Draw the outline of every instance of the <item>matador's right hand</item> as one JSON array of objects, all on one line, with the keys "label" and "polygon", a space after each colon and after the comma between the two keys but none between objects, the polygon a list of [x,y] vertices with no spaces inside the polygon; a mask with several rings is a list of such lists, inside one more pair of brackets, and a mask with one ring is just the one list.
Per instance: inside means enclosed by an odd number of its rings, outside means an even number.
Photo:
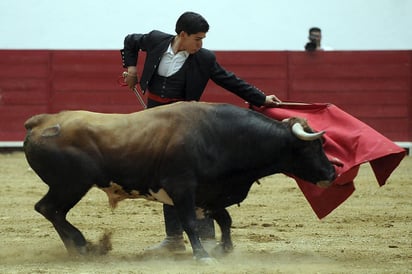
[{"label": "matador's right hand", "polygon": [[127,85],[130,89],[133,89],[136,85],[138,81],[137,75],[135,73],[134,75],[129,73],[126,76],[125,81]]},{"label": "matador's right hand", "polygon": [[133,90],[136,85],[138,82],[137,72],[137,68],[134,66],[130,66],[129,68],[128,66],[128,71],[125,76],[125,81],[128,87]]}]

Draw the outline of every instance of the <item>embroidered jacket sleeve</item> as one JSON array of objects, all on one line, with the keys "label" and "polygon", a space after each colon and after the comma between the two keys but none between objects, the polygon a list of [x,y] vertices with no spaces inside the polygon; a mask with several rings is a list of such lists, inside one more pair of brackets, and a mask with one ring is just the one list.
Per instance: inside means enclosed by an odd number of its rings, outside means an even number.
[{"label": "embroidered jacket sleeve", "polygon": [[161,57],[167,48],[174,36],[169,34],[154,30],[146,34],[131,34],[126,36],[124,40],[124,49],[121,50],[122,55],[123,67],[136,66],[138,61],[138,57],[139,51],[145,51],[146,55],[145,64],[142,73],[140,81],[140,86],[144,92],[148,86],[149,82],[157,68],[160,61]]},{"label": "embroidered jacket sleeve", "polygon": [[123,67],[136,66],[138,59],[138,55],[139,51],[151,51],[155,49],[160,45],[163,45],[165,41],[171,40],[172,35],[168,34],[158,31],[154,30],[146,34],[130,34],[125,37],[124,42],[124,47],[121,51],[123,64]]}]

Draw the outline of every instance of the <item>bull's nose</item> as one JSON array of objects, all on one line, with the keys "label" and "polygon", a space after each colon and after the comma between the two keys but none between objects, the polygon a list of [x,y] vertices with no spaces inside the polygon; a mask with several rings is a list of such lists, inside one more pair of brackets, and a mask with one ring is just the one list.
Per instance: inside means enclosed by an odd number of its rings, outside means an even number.
[{"label": "bull's nose", "polygon": [[322,180],[317,182],[316,185],[321,188],[327,188],[331,186],[333,182],[336,178],[337,174],[335,169],[332,165],[332,171],[331,169],[330,176],[329,175],[328,180]]}]

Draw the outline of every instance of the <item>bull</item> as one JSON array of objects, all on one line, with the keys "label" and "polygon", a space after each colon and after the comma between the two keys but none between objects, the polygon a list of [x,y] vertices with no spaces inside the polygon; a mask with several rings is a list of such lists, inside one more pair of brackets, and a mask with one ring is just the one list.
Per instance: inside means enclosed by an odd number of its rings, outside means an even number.
[{"label": "bull", "polygon": [[291,118],[286,121],[277,121],[254,111],[225,104],[190,102],[181,102],[129,114],[107,114],[84,111],[65,111],[55,114],[39,114],[28,119],[25,124],[27,132],[24,144],[25,156],[30,166],[49,187],[47,194],[35,205],[35,210],[51,222],[69,252],[84,254],[88,252],[86,239],[81,232],[66,219],[67,214],[94,185],[106,192],[112,207],[125,198],[144,198],[172,205],[176,208],[179,218],[191,244],[194,257],[200,260],[212,260],[201,244],[195,225],[196,211],[200,210],[215,220],[221,229],[221,241],[216,247],[218,252],[229,253],[233,247],[230,228],[232,221],[226,207],[241,203],[246,197],[253,183],[260,178],[277,173],[284,173],[321,186],[328,186],[335,178],[335,170],[323,151],[321,137],[325,132],[314,132],[303,119]]}]

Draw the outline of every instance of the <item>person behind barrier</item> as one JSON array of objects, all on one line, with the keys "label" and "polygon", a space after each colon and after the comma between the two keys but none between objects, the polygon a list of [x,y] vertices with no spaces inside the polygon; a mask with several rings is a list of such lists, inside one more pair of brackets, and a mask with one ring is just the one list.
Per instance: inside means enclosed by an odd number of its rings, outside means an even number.
[{"label": "person behind barrier", "polygon": [[306,43],[305,48],[306,51],[312,51],[323,50],[321,46],[321,37],[322,39],[321,29],[317,27],[313,27],[309,29],[309,37],[308,35],[309,42]]},{"label": "person behind barrier", "polygon": [[324,51],[333,50],[331,47],[327,46],[322,46],[322,32],[320,28],[316,27],[313,27],[309,29],[309,37],[308,35],[309,42],[307,42],[305,46],[305,50],[310,52],[315,51]]}]

